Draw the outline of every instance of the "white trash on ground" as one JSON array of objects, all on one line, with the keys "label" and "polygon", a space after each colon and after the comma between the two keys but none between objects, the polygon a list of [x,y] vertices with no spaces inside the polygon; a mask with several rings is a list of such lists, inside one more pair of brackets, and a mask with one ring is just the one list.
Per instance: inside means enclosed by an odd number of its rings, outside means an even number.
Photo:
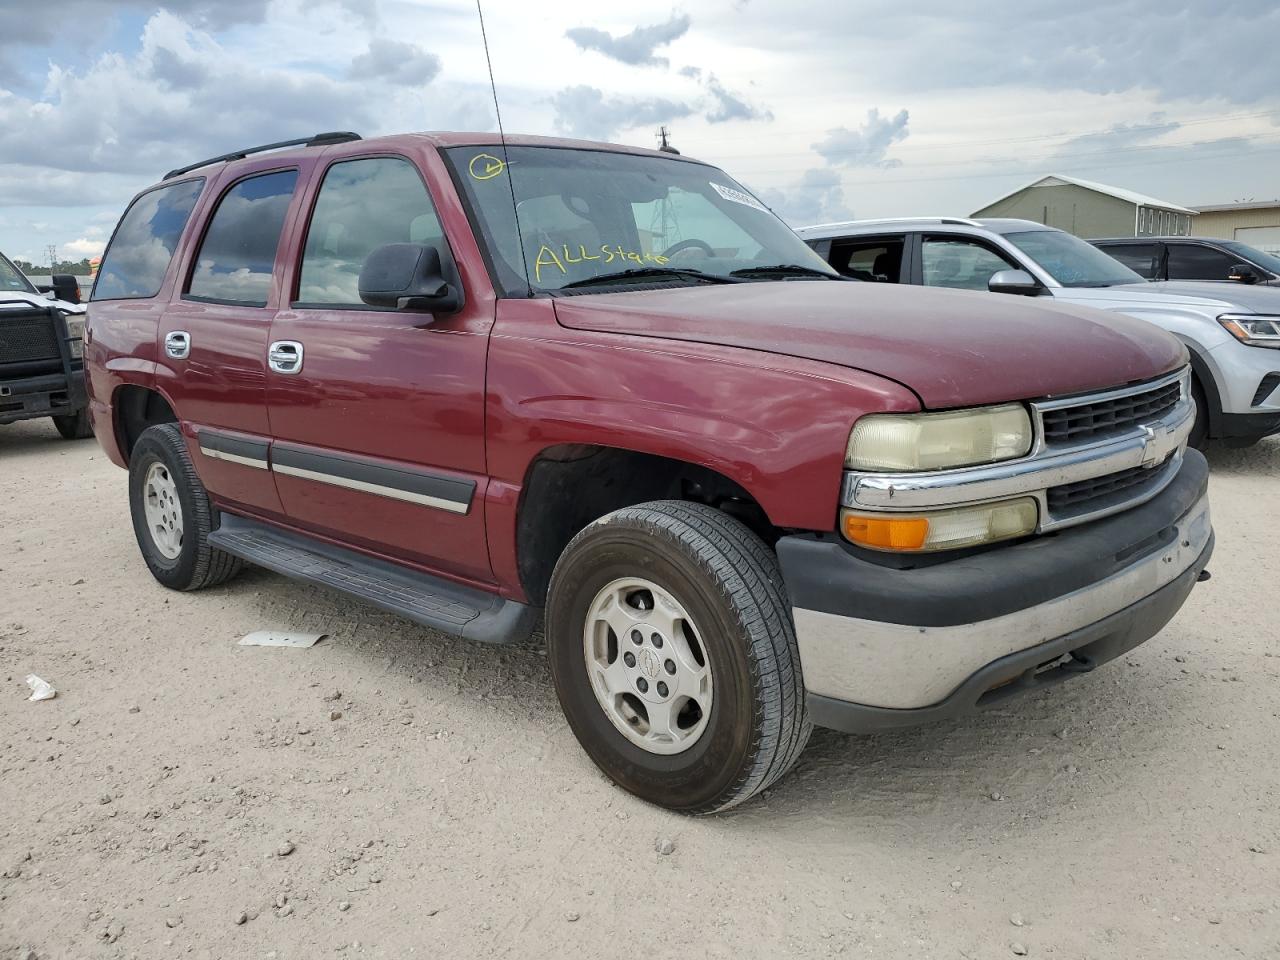
[{"label": "white trash on ground", "polygon": [[26,677],[26,682],[33,692],[28,701],[39,701],[51,699],[55,697],[57,692],[51,684],[36,675],[33,674]]},{"label": "white trash on ground", "polygon": [[239,641],[239,645],[289,647],[311,647],[328,635],[321,633],[300,633],[288,631],[282,631],[264,630],[251,633],[245,636]]}]

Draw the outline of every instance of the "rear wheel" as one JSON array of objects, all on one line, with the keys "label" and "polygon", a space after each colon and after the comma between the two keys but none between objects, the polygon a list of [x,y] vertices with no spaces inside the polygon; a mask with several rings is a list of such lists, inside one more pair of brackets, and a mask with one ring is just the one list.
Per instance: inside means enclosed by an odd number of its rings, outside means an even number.
[{"label": "rear wheel", "polygon": [[86,439],[92,437],[93,433],[87,409],[83,409],[74,414],[50,417],[56,428],[63,439],[72,440]]},{"label": "rear wheel", "polygon": [[792,615],[776,560],[764,543],[740,522],[711,507],[680,501],[658,501],[617,511],[588,526],[567,546],[553,574],[547,613],[547,639],[555,688],[573,731],[590,757],[614,782],[647,801],[684,813],[709,813],[737,805],[772,784],[795,763],[810,734]]},{"label": "rear wheel", "polygon": [[135,536],[144,559],[155,578],[165,586],[178,590],[193,590],[218,584],[235,575],[241,569],[242,561],[209,545],[208,536],[215,526],[215,512],[195,471],[178,424],[162,424],[145,429],[130,455],[129,472],[130,503]]}]

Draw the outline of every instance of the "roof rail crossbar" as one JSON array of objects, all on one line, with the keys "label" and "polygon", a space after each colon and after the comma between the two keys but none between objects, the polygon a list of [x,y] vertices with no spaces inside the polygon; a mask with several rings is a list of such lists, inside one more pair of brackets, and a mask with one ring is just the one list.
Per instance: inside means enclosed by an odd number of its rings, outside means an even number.
[{"label": "roof rail crossbar", "polygon": [[207,165],[242,159],[253,154],[292,146],[324,146],[361,140],[360,135],[349,131],[321,132],[310,137],[283,141],[257,146],[217,156],[169,171],[163,179],[167,180]]}]

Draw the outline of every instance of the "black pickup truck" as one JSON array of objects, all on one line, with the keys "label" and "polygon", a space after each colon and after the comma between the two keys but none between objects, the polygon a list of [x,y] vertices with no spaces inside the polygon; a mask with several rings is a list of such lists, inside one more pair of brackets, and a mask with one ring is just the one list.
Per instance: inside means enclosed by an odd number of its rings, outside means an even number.
[{"label": "black pickup truck", "polygon": [[65,439],[82,439],[93,435],[88,420],[82,356],[83,314],[69,317],[51,303],[0,300],[0,424],[48,416]]}]

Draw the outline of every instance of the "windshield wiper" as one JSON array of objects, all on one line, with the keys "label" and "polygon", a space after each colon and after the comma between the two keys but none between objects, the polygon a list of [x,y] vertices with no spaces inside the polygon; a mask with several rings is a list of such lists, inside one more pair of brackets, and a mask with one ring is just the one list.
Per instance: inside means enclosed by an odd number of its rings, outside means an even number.
[{"label": "windshield wiper", "polygon": [[847,278],[819,269],[794,264],[779,264],[764,266],[755,266],[732,270],[729,275],[736,277],[749,277],[774,275],[816,277],[833,280],[843,280]]},{"label": "windshield wiper", "polygon": [[648,267],[644,268],[634,268],[588,277],[562,285],[560,290],[615,283],[623,283],[632,279],[671,277],[682,279],[690,279],[712,283],[730,283],[741,282],[731,277],[707,273],[698,270],[664,267]]}]

